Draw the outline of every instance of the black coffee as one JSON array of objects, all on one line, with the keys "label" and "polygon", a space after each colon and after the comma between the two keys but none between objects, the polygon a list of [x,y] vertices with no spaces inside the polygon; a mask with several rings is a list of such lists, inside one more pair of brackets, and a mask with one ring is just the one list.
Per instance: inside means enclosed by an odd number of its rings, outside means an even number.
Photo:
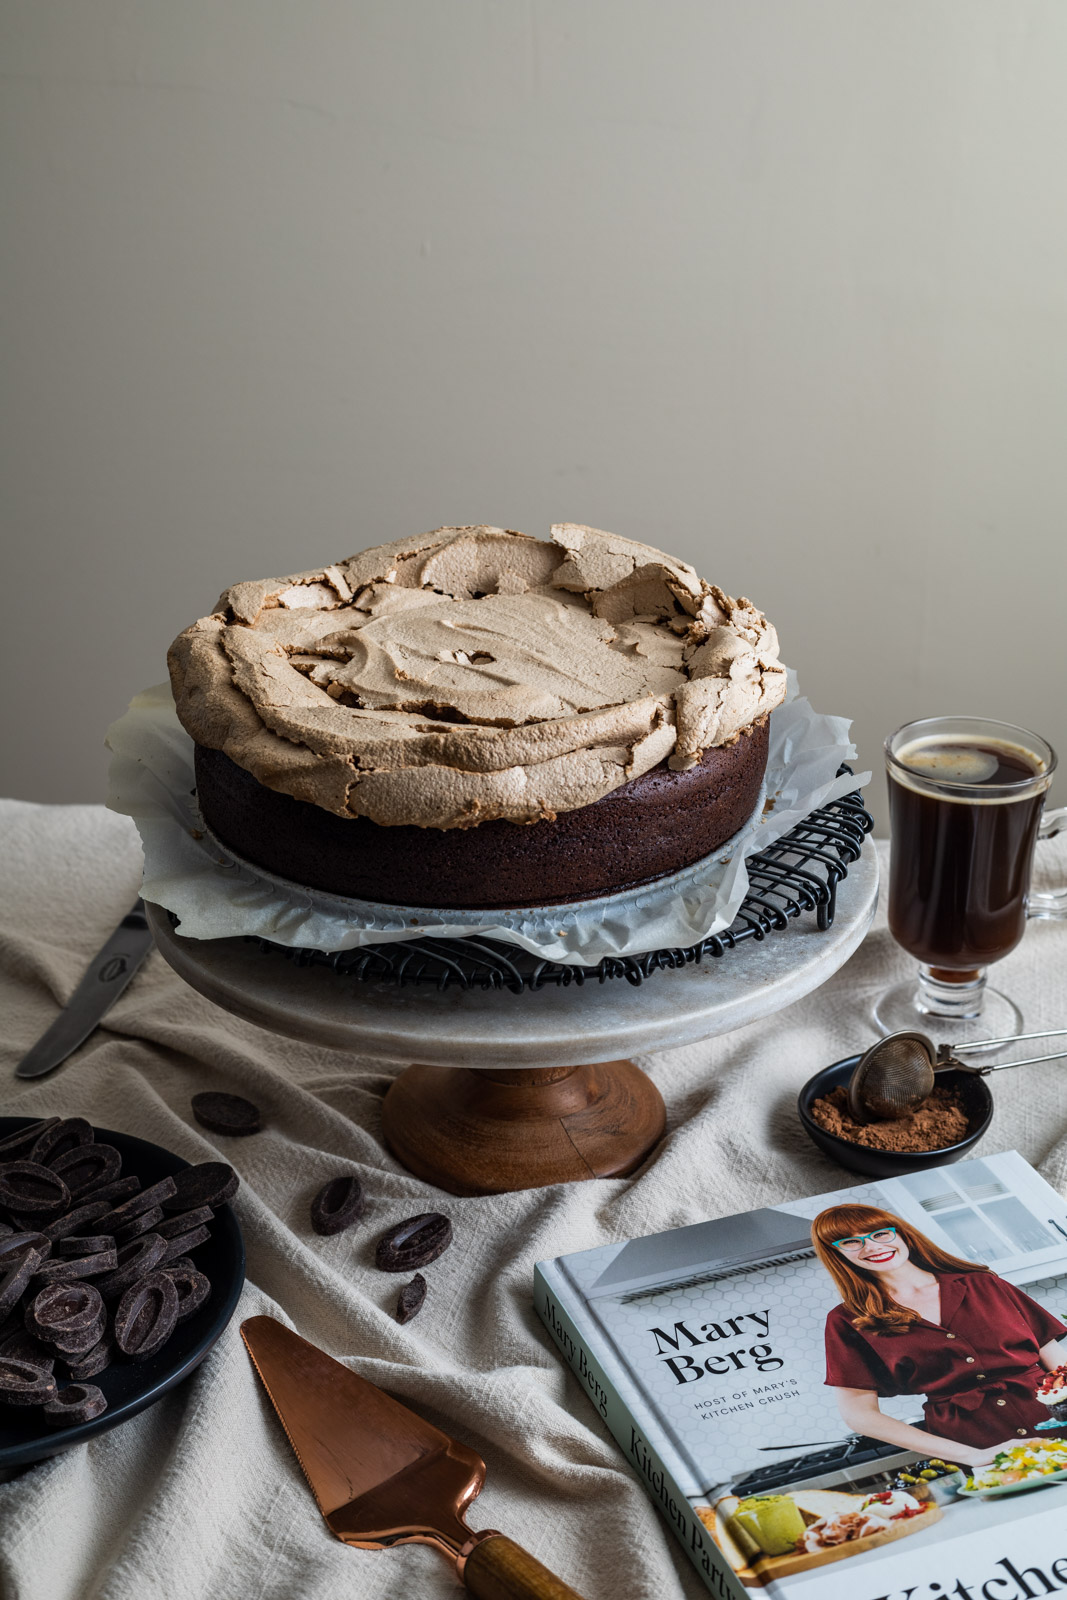
[{"label": "black coffee", "polygon": [[896,761],[915,774],[916,780],[982,784],[985,794],[948,799],[913,788],[904,776],[891,771],[888,782],[892,839],[888,918],[893,937],[922,964],[951,971],[972,972],[1008,954],[1023,937],[1032,856],[1044,798],[1042,791],[1013,799],[1009,788],[1039,776],[1044,769],[1039,759],[1018,746],[994,741],[920,740],[896,753]]}]

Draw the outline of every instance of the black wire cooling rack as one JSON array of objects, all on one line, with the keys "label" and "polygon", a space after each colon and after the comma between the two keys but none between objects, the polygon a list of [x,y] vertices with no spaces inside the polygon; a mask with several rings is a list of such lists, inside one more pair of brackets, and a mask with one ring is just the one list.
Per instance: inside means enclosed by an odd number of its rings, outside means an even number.
[{"label": "black wire cooling rack", "polygon": [[[251,940],[266,953],[282,956],[300,966],[327,966],[344,978],[397,984],[430,984],[442,990],[452,987],[521,991],[622,978],[637,986],[656,972],[719,957],[750,940],[761,942],[805,913],[815,912],[819,930],[827,930],[834,921],[837,887],[859,855],[873,824],[858,791],[816,810],[774,844],[747,859],[750,887],[731,926],[691,947],[666,949],[630,956],[606,957],[593,967],[562,964],[487,938],[424,938],[333,952],[287,947],[257,937]],[[838,774],[852,772],[844,765]]]}]

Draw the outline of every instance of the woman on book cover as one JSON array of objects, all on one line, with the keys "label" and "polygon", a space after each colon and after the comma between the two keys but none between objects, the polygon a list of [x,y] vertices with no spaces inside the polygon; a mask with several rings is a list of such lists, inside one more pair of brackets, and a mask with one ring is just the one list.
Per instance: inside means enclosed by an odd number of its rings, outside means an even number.
[{"label": "woman on book cover", "polygon": [[[850,1203],[824,1209],[812,1223],[812,1241],[842,1300],[826,1317],[826,1384],[834,1390],[841,1416],[850,1430],[928,1455],[939,1455],[972,1468],[989,1462],[999,1449],[1011,1448],[1050,1415],[1034,1393],[1045,1372],[1067,1362],[1067,1351],[1057,1343],[1067,1327],[1032,1299],[984,1265],[952,1256],[900,1217],[879,1208]],[[924,1427],[914,1427],[882,1413],[879,1397],[925,1395]]]}]

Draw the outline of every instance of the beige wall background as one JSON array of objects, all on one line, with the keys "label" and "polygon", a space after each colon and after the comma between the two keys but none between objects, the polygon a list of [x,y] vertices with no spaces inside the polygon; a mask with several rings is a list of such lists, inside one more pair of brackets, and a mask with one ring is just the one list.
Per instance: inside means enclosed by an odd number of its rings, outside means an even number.
[{"label": "beige wall background", "polygon": [[6,253],[4,650],[7,702],[0,790],[62,803],[103,796],[102,733],[136,690],[163,677],[166,644],[232,581],[293,571],[440,523],[493,522],[544,535],[551,520],[581,520],[666,547],[767,611],[815,704],[853,717],[864,762],[877,765],[882,736],[910,717],[963,709],[1023,722],[1067,747],[1067,91],[1067,5],[1057,0],[191,0],[5,0],[0,9],[2,208]]}]

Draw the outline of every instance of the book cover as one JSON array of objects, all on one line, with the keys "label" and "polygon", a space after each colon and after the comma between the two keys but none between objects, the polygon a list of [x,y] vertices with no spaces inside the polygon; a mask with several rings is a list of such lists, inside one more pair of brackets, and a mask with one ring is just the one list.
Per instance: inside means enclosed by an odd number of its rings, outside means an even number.
[{"label": "book cover", "polygon": [[1067,1590],[1067,1204],[1016,1152],[1008,1152],[697,1224],[540,1263],[535,1274],[536,1307],[553,1338],[713,1594],[743,1597],[757,1591],[787,1600],[1024,1600]]}]

